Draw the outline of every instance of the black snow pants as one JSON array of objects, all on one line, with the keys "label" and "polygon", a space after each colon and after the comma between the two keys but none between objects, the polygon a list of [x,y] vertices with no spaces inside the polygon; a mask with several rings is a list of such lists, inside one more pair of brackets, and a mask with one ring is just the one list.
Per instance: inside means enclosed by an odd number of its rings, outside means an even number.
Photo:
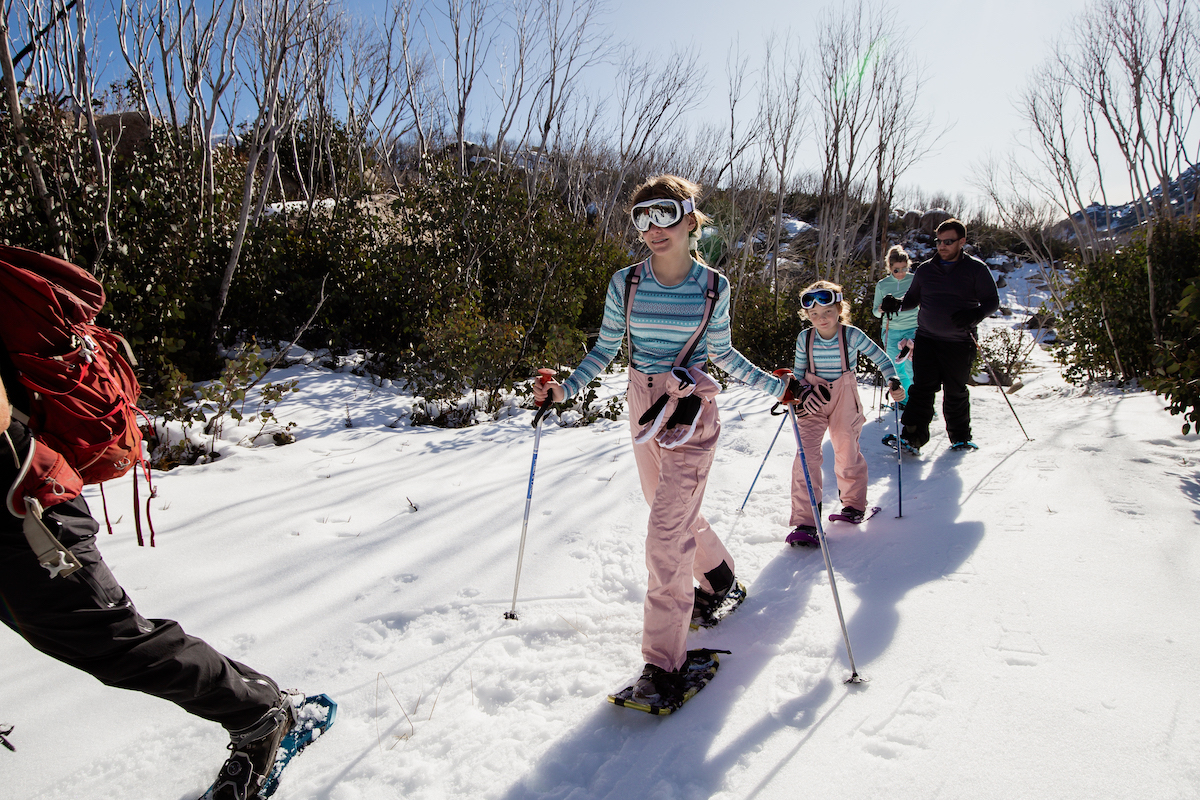
[{"label": "black snow pants", "polygon": [[[273,680],[222,655],[202,640],[186,634],[176,621],[142,618],[103,560],[96,543],[97,526],[82,496],[48,509],[43,518],[47,526],[84,566],[70,576],[52,578],[39,564],[24,536],[21,521],[0,508],[0,620],[37,649],[58,660],[90,674],[105,684],[142,692],[174,702],[196,716],[216,722],[233,731],[251,726],[279,704],[279,689]],[[17,474],[9,442],[0,437],[0,491],[6,492]],[[22,459],[28,448],[29,435],[26,426],[14,420],[8,431]]]},{"label": "black snow pants", "polygon": [[930,437],[929,427],[933,417],[935,396],[940,389],[943,393],[943,416],[948,436],[952,444],[972,439],[969,396],[967,384],[977,348],[972,340],[954,341],[929,338],[918,332],[915,338],[913,357],[913,380],[902,417],[903,437],[913,445],[919,447],[927,443]]}]

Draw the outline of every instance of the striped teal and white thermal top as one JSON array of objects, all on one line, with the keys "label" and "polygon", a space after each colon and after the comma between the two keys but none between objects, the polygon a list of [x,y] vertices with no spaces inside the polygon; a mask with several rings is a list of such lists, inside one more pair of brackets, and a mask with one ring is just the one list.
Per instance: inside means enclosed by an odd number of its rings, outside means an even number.
[{"label": "striped teal and white thermal top", "polygon": [[[873,341],[860,329],[851,325],[843,325],[851,368],[853,369],[855,353],[862,353],[878,367],[886,379],[897,377],[896,369],[891,359],[881,347]],[[843,374],[840,346],[836,332],[832,339],[826,340],[818,332],[813,337],[813,362],[818,376],[832,382]],[[794,373],[799,377],[804,375],[808,367],[807,344],[809,329],[805,329],[798,335],[795,348]]]},{"label": "striped teal and white thermal top", "polygon": [[[632,306],[629,325],[633,348],[633,368],[644,374],[666,373],[703,319],[708,268],[696,261],[685,279],[677,285],[665,286],[657,281],[647,261]],[[785,385],[781,379],[758,368],[732,346],[729,311],[729,283],[724,275],[718,275],[718,297],[705,335],[698,344],[687,366],[698,367],[710,360],[732,377],[776,397],[783,396]],[[625,289],[627,275],[634,265],[614,273],[607,290],[605,309],[597,343],[562,385],[567,398],[572,397],[598,375],[619,353],[625,334]]]}]

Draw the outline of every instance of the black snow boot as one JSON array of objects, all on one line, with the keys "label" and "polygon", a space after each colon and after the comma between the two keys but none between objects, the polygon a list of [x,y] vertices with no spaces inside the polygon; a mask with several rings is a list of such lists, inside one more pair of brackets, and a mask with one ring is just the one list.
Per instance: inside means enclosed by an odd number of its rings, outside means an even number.
[{"label": "black snow boot", "polygon": [[280,742],[296,723],[295,707],[286,695],[281,695],[280,705],[268,713],[258,722],[248,728],[231,732],[230,755],[220,771],[212,793],[213,800],[255,800],[272,769]]},{"label": "black snow boot", "polygon": [[722,563],[704,575],[714,590],[710,593],[698,587],[694,588],[694,601],[692,617],[692,623],[704,627],[709,627],[712,623],[712,617],[736,583],[733,572],[723,560]]},{"label": "black snow boot", "polygon": [[653,664],[646,663],[642,674],[633,686],[634,690],[631,699],[638,703],[665,708],[676,708],[683,703],[683,675],[679,670],[667,671]]}]

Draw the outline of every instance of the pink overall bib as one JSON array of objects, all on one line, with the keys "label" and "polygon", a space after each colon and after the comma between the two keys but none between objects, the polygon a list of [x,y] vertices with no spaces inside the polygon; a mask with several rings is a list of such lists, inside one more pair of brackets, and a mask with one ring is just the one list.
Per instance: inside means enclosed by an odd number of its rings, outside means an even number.
[{"label": "pink overall bib", "polygon": [[[734,560],[699,511],[721,427],[715,399],[705,398],[697,417],[695,432],[687,442],[673,449],[663,448],[654,438],[633,447],[643,492],[650,507],[646,545],[646,563],[649,574],[645,603],[642,648],[644,661],[670,671],[680,667],[686,659],[686,644],[694,600],[693,577],[706,592],[713,588],[703,575],[725,562],[732,571]],[[637,420],[668,388],[672,373],[646,374],[630,369],[627,395],[631,432],[636,437],[641,427]]]},{"label": "pink overall bib", "polygon": [[[865,419],[859,395],[856,375],[846,362],[845,349],[839,341],[839,348],[843,354],[843,374],[831,383],[815,374],[811,349],[809,353],[809,368],[803,380],[811,385],[824,385],[830,387],[831,399],[818,412],[799,417],[798,421],[814,495],[820,503],[823,491],[823,461],[822,442],[827,429],[834,449],[834,463],[841,504],[865,510],[868,481],[867,462],[860,449],[860,435]],[[801,461],[798,453],[793,464],[790,526],[815,525]],[[838,336],[844,337],[844,328],[839,325]]]}]

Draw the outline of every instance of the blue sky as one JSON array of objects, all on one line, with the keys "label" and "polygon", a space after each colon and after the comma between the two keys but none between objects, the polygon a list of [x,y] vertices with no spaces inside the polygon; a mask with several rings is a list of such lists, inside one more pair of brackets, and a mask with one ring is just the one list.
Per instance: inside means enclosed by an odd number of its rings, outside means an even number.
[{"label": "blue sky", "polygon": [[[893,0],[889,5],[901,27],[907,28],[928,77],[923,105],[932,112],[936,128],[950,128],[940,140],[937,152],[910,170],[903,183],[931,192],[977,194],[969,182],[973,166],[990,155],[1007,155],[1024,124],[1013,106],[1027,82],[1029,71],[1044,59],[1053,40],[1086,5],[1085,0],[1019,0],[964,2],[960,0]],[[803,40],[813,41],[816,16],[831,4],[826,2],[761,0],[697,0],[687,5],[694,11],[681,15],[675,3],[655,3],[642,0],[612,0],[613,17],[618,35],[646,48],[660,48],[669,43],[700,45],[713,89],[708,114],[723,114],[725,57],[731,43],[737,40],[744,49],[759,47],[770,31],[789,32]]]},{"label": "blue sky", "polygon": [[[1013,151],[1024,124],[1013,105],[1028,82],[1030,71],[1046,57],[1052,42],[1087,5],[1089,0],[976,0],[892,0],[888,4],[899,24],[895,42],[908,37],[928,75],[922,105],[932,114],[936,129],[947,129],[933,153],[903,177],[902,185],[931,193],[978,195],[970,181],[979,163],[990,156],[1001,158]],[[707,76],[707,100],[691,120],[721,122],[727,114],[725,66],[728,53],[735,43],[747,54],[761,50],[768,34],[793,37],[802,42],[815,42],[816,19],[822,11],[837,4],[823,0],[695,0],[686,4],[640,0],[609,0],[604,22],[613,42],[622,41],[648,53],[667,53],[674,47],[696,47]],[[364,20],[383,13],[388,0],[342,0],[347,12]],[[603,94],[612,78],[611,70],[597,69],[592,76],[592,90]],[[441,6],[444,0],[417,0],[429,12]],[[801,161],[816,167],[814,155],[801,153]]]},{"label": "blue sky", "polygon": [[[907,172],[901,185],[954,196],[961,193],[973,199],[979,194],[970,181],[979,163],[990,157],[1002,158],[1013,151],[1024,124],[1014,106],[1027,83],[1031,69],[1047,57],[1052,42],[1087,5],[1087,0],[990,0],[971,2],[960,0],[893,0],[888,4],[898,23],[897,41],[907,35],[928,75],[922,105],[932,113],[935,129],[946,129],[933,154]],[[708,99],[692,118],[721,120],[727,115],[725,65],[730,48],[736,43],[745,53],[760,51],[768,34],[789,35],[803,42],[815,42],[816,18],[831,2],[760,0],[695,0],[686,4],[640,0],[609,0],[605,21],[614,41],[625,41],[647,52],[667,53],[674,47],[697,47],[707,76]],[[345,0],[350,13],[366,15],[384,7],[385,0]],[[612,73],[597,69],[592,84],[601,91]],[[440,6],[439,0],[422,0],[429,11]]]}]

